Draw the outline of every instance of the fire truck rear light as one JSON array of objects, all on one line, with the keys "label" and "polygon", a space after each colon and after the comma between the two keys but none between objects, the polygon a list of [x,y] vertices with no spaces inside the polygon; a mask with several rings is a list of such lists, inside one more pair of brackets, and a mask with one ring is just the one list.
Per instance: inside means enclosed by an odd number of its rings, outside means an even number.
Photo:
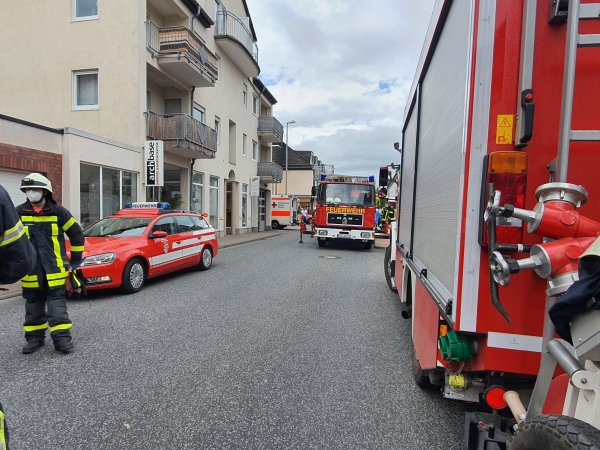
[{"label": "fire truck rear light", "polygon": [[494,152],[489,154],[488,173],[503,173],[520,174],[527,173],[527,154],[522,152],[508,151],[504,151],[500,152]]},{"label": "fire truck rear light", "polygon": [[446,336],[448,332],[448,325],[444,324],[441,324],[439,327],[439,336]]},{"label": "fire truck rear light", "polygon": [[507,390],[500,386],[491,386],[484,392],[483,397],[488,406],[492,408],[497,410],[505,408],[508,405],[504,399],[504,395]]}]

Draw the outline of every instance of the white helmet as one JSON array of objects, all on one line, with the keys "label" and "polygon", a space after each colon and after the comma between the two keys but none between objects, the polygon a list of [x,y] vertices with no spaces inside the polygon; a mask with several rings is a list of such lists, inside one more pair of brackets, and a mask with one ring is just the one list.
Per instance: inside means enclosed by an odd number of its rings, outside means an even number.
[{"label": "white helmet", "polygon": [[51,193],[52,193],[52,185],[49,179],[42,175],[38,173],[31,173],[22,179],[20,189],[23,193],[28,189],[45,189]]}]

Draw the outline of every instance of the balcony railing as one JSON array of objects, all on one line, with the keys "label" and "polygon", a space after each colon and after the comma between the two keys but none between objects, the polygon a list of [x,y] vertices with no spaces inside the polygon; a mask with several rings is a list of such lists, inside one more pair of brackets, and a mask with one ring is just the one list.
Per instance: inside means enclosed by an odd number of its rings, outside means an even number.
[{"label": "balcony railing", "polygon": [[165,149],[189,158],[214,158],[217,146],[217,133],[215,130],[186,114],[180,114],[160,115],[153,112],[148,112],[148,131],[147,133],[149,138],[164,141]]},{"label": "balcony railing", "polygon": [[[258,66],[258,48],[255,42],[252,34],[248,27],[241,19],[228,11],[222,10],[217,13],[215,32],[215,39],[220,42],[219,38],[227,38],[222,45],[226,53],[239,65],[243,72],[250,76],[257,76],[259,71]],[[237,51],[226,44],[229,39],[234,42],[243,49],[243,53]],[[244,61],[244,53],[245,53],[247,61]]]},{"label": "balcony railing", "polygon": [[269,179],[273,182],[280,183],[282,179],[283,168],[279,164],[272,162],[259,162],[257,169],[257,175],[264,179]]},{"label": "balcony railing", "polygon": [[279,142],[283,140],[283,125],[274,117],[270,116],[258,117],[258,133],[260,137],[265,137],[268,142],[273,142],[277,141]]},{"label": "balcony railing", "polygon": [[[179,56],[183,55],[194,68],[196,70],[205,77],[207,82],[213,86],[218,78],[218,58],[207,48],[202,40],[187,28],[183,26],[169,27],[158,27],[153,23],[149,21],[146,24],[147,47],[162,63],[161,58],[168,62],[165,58],[171,56]],[[180,74],[185,76],[185,71],[179,70]]]}]

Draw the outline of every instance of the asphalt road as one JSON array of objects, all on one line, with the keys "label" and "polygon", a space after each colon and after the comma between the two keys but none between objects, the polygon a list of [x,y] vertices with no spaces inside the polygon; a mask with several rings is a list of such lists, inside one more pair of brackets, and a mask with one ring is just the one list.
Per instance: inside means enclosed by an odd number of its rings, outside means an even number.
[{"label": "asphalt road", "polygon": [[196,449],[200,448],[305,449],[461,449],[464,405],[442,399],[439,393],[422,391],[413,384],[410,369],[410,322],[401,318],[396,296],[387,288],[383,274],[383,249],[366,251],[348,247],[320,248],[307,235],[299,245],[297,232],[290,232],[273,238],[221,250],[209,272],[188,271],[151,281],[139,294],[124,296],[114,292],[94,295],[89,300],[68,302],[74,324],[75,354],[56,354],[50,342],[34,355],[22,355],[23,299],[0,301],[0,398],[7,411],[13,449]]}]

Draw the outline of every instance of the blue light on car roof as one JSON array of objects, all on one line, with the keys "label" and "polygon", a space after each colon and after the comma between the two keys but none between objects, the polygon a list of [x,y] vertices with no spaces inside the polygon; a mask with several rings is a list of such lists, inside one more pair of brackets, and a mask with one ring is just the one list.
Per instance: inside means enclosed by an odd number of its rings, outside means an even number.
[{"label": "blue light on car roof", "polygon": [[372,176],[369,176],[369,182],[374,182],[375,180],[374,175],[370,175]]},{"label": "blue light on car roof", "polygon": [[131,203],[127,203],[124,208],[152,208],[167,209],[171,209],[171,205],[167,202],[135,202]]}]

